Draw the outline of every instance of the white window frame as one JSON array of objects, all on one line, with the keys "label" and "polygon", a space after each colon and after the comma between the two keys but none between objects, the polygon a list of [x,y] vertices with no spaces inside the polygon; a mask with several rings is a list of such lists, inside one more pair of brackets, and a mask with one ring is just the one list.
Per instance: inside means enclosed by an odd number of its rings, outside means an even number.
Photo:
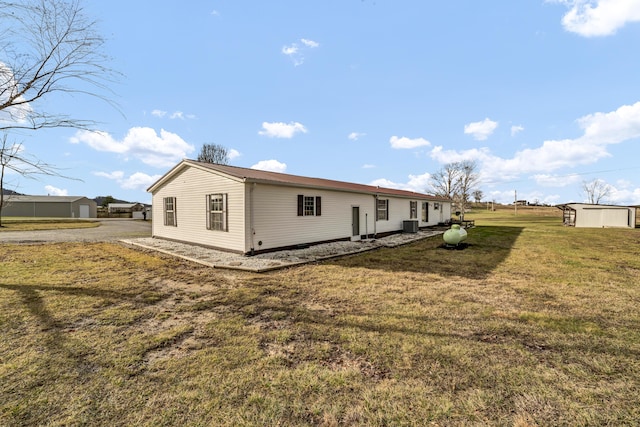
[{"label": "white window frame", "polygon": [[207,223],[206,225],[208,230],[228,232],[228,197],[226,193],[213,193],[206,196],[206,213]]},{"label": "white window frame", "polygon": [[303,201],[303,216],[315,216],[316,214],[316,198],[313,196],[304,196]]},{"label": "white window frame", "polygon": [[176,202],[176,197],[164,197],[163,202],[164,226],[170,226],[177,227]]},{"label": "white window frame", "polygon": [[376,219],[377,221],[388,220],[389,218],[389,200],[387,199],[377,199],[376,202]]}]

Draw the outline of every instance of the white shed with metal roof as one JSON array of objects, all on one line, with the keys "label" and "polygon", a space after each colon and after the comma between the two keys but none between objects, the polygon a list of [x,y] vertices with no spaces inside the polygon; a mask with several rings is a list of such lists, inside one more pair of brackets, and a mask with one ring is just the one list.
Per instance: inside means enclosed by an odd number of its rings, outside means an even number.
[{"label": "white shed with metal roof", "polygon": [[629,228],[635,228],[636,220],[636,208],[627,206],[574,203],[560,204],[556,206],[563,210],[563,224],[569,226],[591,228],[604,228],[608,227]]}]

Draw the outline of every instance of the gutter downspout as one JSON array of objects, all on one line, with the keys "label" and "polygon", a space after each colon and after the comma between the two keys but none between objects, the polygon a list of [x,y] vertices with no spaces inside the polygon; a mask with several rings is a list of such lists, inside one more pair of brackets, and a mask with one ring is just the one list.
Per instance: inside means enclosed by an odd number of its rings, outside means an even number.
[{"label": "gutter downspout", "polygon": [[373,221],[374,226],[373,233],[373,237],[376,238],[377,236],[377,208],[378,196],[376,193],[374,196],[374,211],[373,209],[374,215],[374,223]]},{"label": "gutter downspout", "polygon": [[254,255],[255,246],[254,245],[254,236],[255,232],[254,227],[254,203],[253,199],[254,193],[254,189],[257,185],[255,182],[250,185],[249,202],[250,224],[250,255]]}]

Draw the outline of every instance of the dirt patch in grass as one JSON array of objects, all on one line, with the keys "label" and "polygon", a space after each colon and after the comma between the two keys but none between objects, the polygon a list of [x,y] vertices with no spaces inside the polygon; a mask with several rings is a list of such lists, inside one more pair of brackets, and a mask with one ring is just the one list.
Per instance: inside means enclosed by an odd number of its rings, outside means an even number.
[{"label": "dirt patch in grass", "polygon": [[108,243],[0,245],[0,424],[7,425],[425,425],[633,425],[640,416],[640,318],[636,309],[640,298],[640,236],[627,230],[598,230],[578,232],[545,219],[525,221],[493,217],[469,232],[469,247],[462,251],[442,251],[439,239],[266,274],[220,271],[159,254]]}]

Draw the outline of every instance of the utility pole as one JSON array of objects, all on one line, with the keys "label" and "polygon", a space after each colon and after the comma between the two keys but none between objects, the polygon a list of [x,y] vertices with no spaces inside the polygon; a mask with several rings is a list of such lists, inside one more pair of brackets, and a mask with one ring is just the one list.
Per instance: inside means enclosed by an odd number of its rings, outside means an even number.
[{"label": "utility pole", "polygon": [[514,203],[515,211],[515,215],[517,215],[517,190],[514,190]]}]

